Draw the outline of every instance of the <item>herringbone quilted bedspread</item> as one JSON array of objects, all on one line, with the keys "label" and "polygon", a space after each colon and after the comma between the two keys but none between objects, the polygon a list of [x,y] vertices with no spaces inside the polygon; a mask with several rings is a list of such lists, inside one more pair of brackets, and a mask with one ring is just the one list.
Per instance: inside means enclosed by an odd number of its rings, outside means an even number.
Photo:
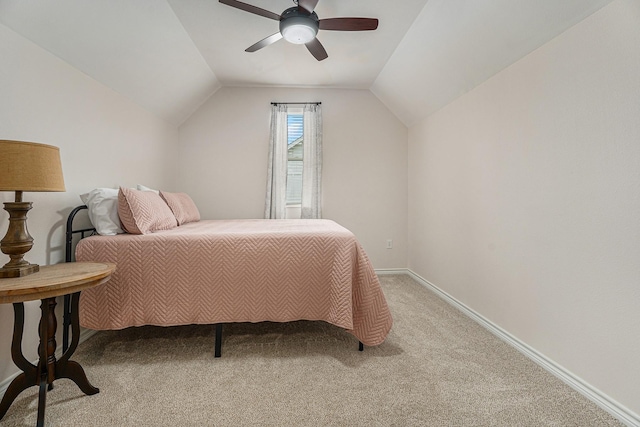
[{"label": "herringbone quilted bedspread", "polygon": [[345,329],[366,345],[376,345],[383,342],[392,325],[392,318],[375,272],[366,254],[353,234],[345,228],[330,220],[210,220],[186,224],[170,230],[144,235],[93,236],[81,240],[76,247],[76,260],[81,261],[109,261],[118,265],[110,281],[103,285],[83,291],[81,295],[80,320],[82,326],[93,329],[120,329],[132,326],[153,325],[163,326],[239,322],[322,320]]}]

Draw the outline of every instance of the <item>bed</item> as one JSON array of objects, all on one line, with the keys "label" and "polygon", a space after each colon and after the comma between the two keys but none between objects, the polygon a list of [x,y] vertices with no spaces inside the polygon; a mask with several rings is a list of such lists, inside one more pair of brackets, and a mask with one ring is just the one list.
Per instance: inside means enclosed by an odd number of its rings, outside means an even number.
[{"label": "bed", "polygon": [[[361,344],[374,346],[383,342],[392,327],[392,318],[375,272],[364,250],[351,231],[330,220],[206,220],[187,223],[174,228],[141,235],[121,234],[110,236],[93,235],[80,240],[75,248],[76,261],[99,261],[116,263],[117,268],[110,281],[102,286],[82,292],[80,307],[80,323],[85,329],[108,330],[147,325],[168,326],[195,324],[216,324],[216,356],[220,356],[222,324],[234,322],[286,322],[300,320],[324,321],[343,329],[357,338]],[[73,220],[70,216],[68,223],[68,243],[71,238]],[[84,235],[88,229],[77,230]]]}]

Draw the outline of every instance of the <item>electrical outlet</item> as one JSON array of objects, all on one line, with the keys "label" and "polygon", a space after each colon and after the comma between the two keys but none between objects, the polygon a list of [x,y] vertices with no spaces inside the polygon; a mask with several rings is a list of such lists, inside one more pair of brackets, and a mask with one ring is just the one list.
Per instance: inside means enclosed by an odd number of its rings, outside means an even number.
[{"label": "electrical outlet", "polygon": [[392,249],[393,247],[393,241],[392,239],[388,239],[386,243],[386,248],[388,249]]}]

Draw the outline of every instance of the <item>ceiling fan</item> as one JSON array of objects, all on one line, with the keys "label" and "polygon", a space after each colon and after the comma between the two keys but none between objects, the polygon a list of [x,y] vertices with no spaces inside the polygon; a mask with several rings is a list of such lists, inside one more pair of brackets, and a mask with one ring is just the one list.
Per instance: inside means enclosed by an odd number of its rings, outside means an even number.
[{"label": "ceiling fan", "polygon": [[314,10],[319,0],[292,0],[298,5],[287,9],[280,15],[252,5],[235,0],[219,0],[221,3],[264,17],[279,21],[280,31],[263,39],[246,49],[246,52],[254,52],[276,42],[282,38],[294,44],[304,44],[312,55],[319,61],[326,59],[328,54],[316,36],[319,30],[357,31],[374,30],[378,27],[378,19],[372,18],[353,18],[347,17],[323,19],[319,19]]}]

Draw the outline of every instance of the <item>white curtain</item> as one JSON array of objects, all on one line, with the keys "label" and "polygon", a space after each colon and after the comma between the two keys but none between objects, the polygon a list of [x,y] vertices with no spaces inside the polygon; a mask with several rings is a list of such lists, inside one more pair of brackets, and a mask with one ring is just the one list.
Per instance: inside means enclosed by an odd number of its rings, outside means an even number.
[{"label": "white curtain", "polygon": [[286,192],[287,170],[287,106],[283,104],[271,105],[271,120],[269,150],[268,171],[267,189],[265,207],[265,218],[276,219],[281,219],[286,218]]},{"label": "white curtain", "polygon": [[[303,166],[301,208],[301,218],[321,218],[321,184],[322,162],[322,124],[321,107],[317,104],[305,104],[303,111]],[[288,147],[287,143],[288,129],[287,120],[288,108],[286,104],[272,105],[271,114],[270,143],[269,150],[267,188],[265,207],[265,218],[280,219],[287,217],[287,208],[286,203]]]},{"label": "white curtain", "polygon": [[322,218],[321,205],[322,153],[322,122],[321,105],[317,104],[306,104],[303,111],[304,134],[303,157],[303,177],[301,211],[301,218]]}]

